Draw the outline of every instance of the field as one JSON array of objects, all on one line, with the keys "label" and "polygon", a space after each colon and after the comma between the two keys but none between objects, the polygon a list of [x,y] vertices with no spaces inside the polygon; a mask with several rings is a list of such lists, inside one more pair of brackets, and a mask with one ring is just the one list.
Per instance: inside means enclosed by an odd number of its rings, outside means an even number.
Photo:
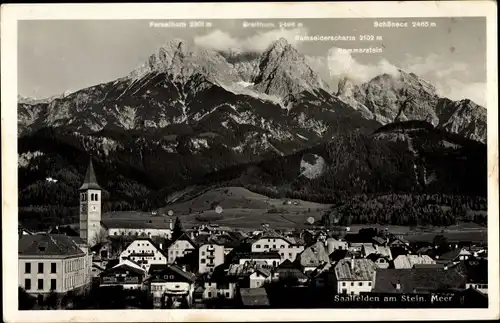
[{"label": "field", "polygon": [[[227,187],[195,192],[191,191],[184,196],[179,195],[175,198],[178,202],[170,204],[159,210],[155,216],[144,212],[111,212],[103,215],[103,220],[108,219],[122,220],[129,224],[149,222],[153,225],[168,222],[167,214],[171,212],[174,217],[179,217],[184,227],[189,228],[199,225],[204,222],[208,222],[243,230],[258,229],[264,222],[277,229],[300,229],[308,227],[307,219],[311,217],[316,221],[320,220],[323,214],[329,209],[330,205],[298,200],[278,199],[272,199],[262,195],[254,193],[239,187]],[[438,234],[444,234],[450,242],[465,241],[487,242],[487,232],[486,227],[471,223],[462,223],[456,225],[445,227],[420,226],[416,227],[373,224],[354,224],[349,227],[351,233],[357,233],[361,228],[372,227],[382,230],[387,228],[391,233],[403,235],[407,240],[416,242],[431,241]],[[222,207],[222,211],[219,215],[215,211],[216,206]]]}]

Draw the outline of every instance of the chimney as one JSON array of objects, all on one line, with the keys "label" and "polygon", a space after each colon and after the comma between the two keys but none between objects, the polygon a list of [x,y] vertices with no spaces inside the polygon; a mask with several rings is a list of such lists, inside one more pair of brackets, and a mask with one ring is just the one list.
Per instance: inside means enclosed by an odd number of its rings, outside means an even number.
[{"label": "chimney", "polygon": [[351,259],[350,263],[350,267],[351,271],[354,271],[354,259],[355,258]]},{"label": "chimney", "polygon": [[163,244],[161,243],[159,243],[159,246],[160,250],[163,250]]},{"label": "chimney", "polygon": [[445,265],[443,269],[446,271],[448,270],[448,265]]},{"label": "chimney", "polygon": [[396,289],[399,290],[401,289],[401,285],[398,281],[398,283],[396,283]]}]

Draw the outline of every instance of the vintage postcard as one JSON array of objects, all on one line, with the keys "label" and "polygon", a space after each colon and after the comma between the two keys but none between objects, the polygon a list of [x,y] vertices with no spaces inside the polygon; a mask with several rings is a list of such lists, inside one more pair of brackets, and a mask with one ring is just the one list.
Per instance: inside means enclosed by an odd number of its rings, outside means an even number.
[{"label": "vintage postcard", "polygon": [[495,1],[434,1],[430,2],[124,4],[6,5],[1,9],[2,81],[2,208],[4,321],[10,322],[274,321],[494,319],[499,317],[497,22]]}]

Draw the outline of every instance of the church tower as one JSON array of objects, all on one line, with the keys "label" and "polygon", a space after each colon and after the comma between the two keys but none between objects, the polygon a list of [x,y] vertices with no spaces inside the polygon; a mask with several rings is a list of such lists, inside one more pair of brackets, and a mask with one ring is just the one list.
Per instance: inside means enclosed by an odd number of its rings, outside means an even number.
[{"label": "church tower", "polygon": [[80,196],[80,236],[82,240],[86,241],[89,247],[93,246],[98,242],[98,238],[101,228],[101,188],[97,182],[91,157],[84,181],[79,190]]}]

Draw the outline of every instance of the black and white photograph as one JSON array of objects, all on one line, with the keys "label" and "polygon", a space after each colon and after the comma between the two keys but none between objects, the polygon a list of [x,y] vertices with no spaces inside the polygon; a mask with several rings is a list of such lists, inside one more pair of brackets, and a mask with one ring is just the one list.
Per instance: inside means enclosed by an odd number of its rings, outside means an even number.
[{"label": "black and white photograph", "polygon": [[[15,22],[15,41],[8,41],[16,59],[9,66],[17,77],[9,79],[13,106],[4,103],[4,74],[2,78],[2,145],[13,145],[8,161],[16,164],[6,170],[2,151],[2,173],[10,172],[14,182],[2,181],[3,190],[11,191],[16,208],[3,215],[9,217],[10,240],[2,247],[13,252],[17,244],[17,267],[11,267],[11,306],[22,313],[123,311],[115,319],[140,311],[178,310],[181,320],[200,320],[218,310],[333,310],[398,310],[427,309],[428,315],[442,309],[492,310],[498,315],[498,248],[490,243],[498,240],[498,195],[498,152],[497,123],[489,118],[498,108],[490,87],[498,68],[489,61],[492,35],[487,33],[492,15],[439,15],[375,16],[355,13],[361,2],[350,16],[313,16],[297,9],[287,17],[210,15],[199,8],[198,14],[134,19],[71,18],[19,19]],[[7,108],[13,117],[6,133]],[[495,3],[478,1],[488,8],[495,9]],[[13,232],[17,211],[17,237]]]}]

